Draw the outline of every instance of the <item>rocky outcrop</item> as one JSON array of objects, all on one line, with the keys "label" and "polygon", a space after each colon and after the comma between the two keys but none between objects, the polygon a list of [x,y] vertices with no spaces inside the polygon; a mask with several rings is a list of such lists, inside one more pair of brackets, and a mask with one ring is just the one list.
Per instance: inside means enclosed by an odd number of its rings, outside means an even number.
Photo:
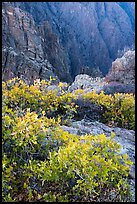
[{"label": "rocky outcrop", "polygon": [[135,131],[117,127],[113,127],[111,128],[106,125],[101,123],[97,121],[92,122],[87,120],[84,120],[84,119],[80,121],[73,121],[70,127],[66,126],[62,126],[63,130],[68,132],[72,134],[76,134],[81,135],[89,134],[93,135],[106,134],[106,136],[110,137],[111,136],[111,132],[114,132],[116,135],[113,139],[118,142],[121,146],[121,152],[119,153],[123,154],[127,153],[129,156],[129,157],[133,163],[133,164],[130,171],[129,177],[129,181],[132,193],[133,198],[132,199],[133,203],[135,200]]},{"label": "rocky outcrop", "polygon": [[126,52],[121,58],[117,58],[112,64],[112,67],[109,73],[106,77],[106,81],[109,82],[109,83],[113,81],[125,84],[134,84],[135,82],[135,51],[132,51],[130,50]]},{"label": "rocky outcrop", "polygon": [[[79,74],[84,73],[94,76],[94,68],[100,70],[104,75],[107,74],[112,62],[117,58],[117,54],[119,50],[122,50],[126,47],[134,46],[134,6],[135,8],[134,2],[59,2],[7,2],[6,4],[8,7],[12,5],[15,9],[9,7],[3,14],[3,46],[4,46],[13,47],[14,51],[21,50],[27,46],[30,48],[24,52],[26,55],[38,59],[47,59],[53,67],[53,72],[62,80],[70,80]],[[39,25],[39,29],[36,29],[36,25]],[[22,13],[20,9],[23,9]],[[33,22],[32,16],[34,18]]]},{"label": "rocky outcrop", "polygon": [[117,89],[117,92],[128,92],[126,93],[133,92],[134,94],[135,90],[135,51],[128,50],[121,58],[117,58],[112,64],[112,67],[110,71],[106,77],[105,76],[105,81],[109,84],[105,87],[106,91],[106,92],[110,92],[109,89],[110,88]]},{"label": "rocky outcrop", "polygon": [[135,51],[132,51],[130,50],[126,52],[125,53],[121,58],[117,58],[113,63],[112,61],[112,67],[108,74],[105,78],[101,77],[96,77],[92,78],[92,77],[86,74],[81,74],[76,76],[74,82],[69,86],[68,91],[73,92],[78,89],[80,89],[84,90],[85,93],[90,92],[94,90],[98,93],[102,90],[107,94],[113,94],[117,92],[122,93],[135,93]]},{"label": "rocky outcrop", "polygon": [[99,77],[95,77],[93,78],[88,75],[84,74],[77,75],[75,78],[74,82],[69,86],[68,91],[73,92],[78,89],[83,89],[85,93],[90,92],[94,90],[98,93],[102,90],[107,94],[112,94],[117,92],[122,93],[135,93],[135,51],[134,51],[128,50],[130,51],[125,52],[123,56],[121,58],[117,58],[113,63],[112,61],[112,67],[109,72],[108,75],[104,78]]},{"label": "rocky outcrop", "polygon": [[97,77],[93,78],[88,75],[84,74],[81,74],[76,76],[74,81],[71,85],[71,86],[68,87],[68,91],[73,92],[78,89],[80,89],[84,90],[85,93],[90,92],[94,90],[96,90],[97,94],[98,93],[103,89],[104,84],[106,84],[106,82],[104,82],[104,78]]}]

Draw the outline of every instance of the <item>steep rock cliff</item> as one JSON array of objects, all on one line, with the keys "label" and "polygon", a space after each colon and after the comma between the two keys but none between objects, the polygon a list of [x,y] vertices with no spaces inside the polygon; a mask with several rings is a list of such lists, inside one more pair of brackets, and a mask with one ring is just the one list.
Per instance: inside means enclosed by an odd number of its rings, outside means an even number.
[{"label": "steep rock cliff", "polygon": [[[93,76],[93,71],[99,68],[104,75],[108,73],[112,63],[117,57],[118,52],[123,50],[126,47],[134,47],[134,42],[135,6],[134,2],[8,2],[7,5],[12,5],[15,9],[20,8],[24,11],[26,11],[31,14],[30,19],[34,18],[35,24],[40,26],[36,32],[38,33],[37,37],[42,36],[40,37],[44,40],[38,43],[44,59],[48,59],[53,68],[53,71],[58,75],[61,80],[69,81],[77,75],[83,73]],[[9,44],[12,48],[13,41],[12,39]],[[12,35],[16,40],[16,35]],[[19,41],[23,41],[21,37]]]},{"label": "steep rock cliff", "polygon": [[117,58],[117,51],[122,49],[126,46],[130,46],[134,44],[134,2],[124,4],[121,2],[56,2],[41,2],[25,3],[14,3],[14,6],[19,6],[25,10],[29,11],[33,16],[35,20],[40,25],[45,19],[49,21],[52,26],[54,31],[56,32],[70,59],[71,71],[74,76],[79,73],[81,66],[89,66],[92,71],[92,67],[99,67],[104,74],[106,74],[111,66],[112,61]]}]

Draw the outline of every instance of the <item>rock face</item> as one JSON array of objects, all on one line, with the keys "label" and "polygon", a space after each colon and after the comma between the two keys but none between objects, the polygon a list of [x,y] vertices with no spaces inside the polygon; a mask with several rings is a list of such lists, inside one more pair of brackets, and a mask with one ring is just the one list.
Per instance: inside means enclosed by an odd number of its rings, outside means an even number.
[{"label": "rock face", "polygon": [[[13,76],[14,70],[7,64],[13,61],[13,66],[21,69],[22,65],[17,64],[23,64],[25,70],[28,62],[24,65],[27,57],[29,58],[30,66],[27,70],[31,69],[30,73],[36,72],[33,77],[38,74],[42,77],[46,77],[48,70],[49,70],[59,77],[59,79],[66,81],[71,81],[77,75],[82,73],[94,76],[94,69],[99,69],[105,75],[111,67],[111,64],[117,57],[118,50],[122,50],[126,47],[134,46],[134,17],[135,7],[134,2],[57,2],[8,2],[3,4],[3,48],[7,50],[3,52],[4,56],[3,69],[7,70],[12,69],[9,71]],[[13,53],[9,53],[10,46],[17,55],[12,60]],[[25,58],[21,59],[21,52],[24,52]],[[50,64],[50,70],[45,61],[46,59]],[[16,59],[19,54],[18,63]]]},{"label": "rock face", "polygon": [[132,199],[133,203],[135,200],[135,131],[122,128],[116,127],[111,128],[97,121],[92,122],[87,120],[84,120],[84,119],[80,121],[73,121],[70,127],[66,126],[62,126],[63,130],[66,131],[67,131],[72,134],[84,135],[87,134],[96,135],[105,133],[107,137],[111,136],[111,132],[113,132],[117,135],[114,138],[114,140],[118,142],[121,146],[121,154],[125,154],[126,153],[128,154],[130,159],[133,163],[133,164],[130,171],[129,180],[130,185],[132,193],[133,198]]},{"label": "rock face", "polygon": [[[28,13],[18,8],[14,8],[4,3],[3,4],[3,11],[2,9],[3,17],[2,22],[3,30],[3,34],[2,43],[3,47],[2,52],[3,77],[3,81],[13,77],[18,76],[25,79],[30,82],[37,78],[45,79],[49,79],[50,76],[58,78],[56,75],[58,74],[59,78],[63,80],[64,74],[66,82],[69,77],[70,79],[67,69],[63,60],[62,48],[60,46],[57,38],[55,34],[53,34],[49,24],[47,23],[43,24],[40,28],[36,25],[31,15]],[[55,62],[56,68],[59,68],[60,70],[57,69],[49,62],[51,59]],[[66,77],[68,73],[68,78]]]}]

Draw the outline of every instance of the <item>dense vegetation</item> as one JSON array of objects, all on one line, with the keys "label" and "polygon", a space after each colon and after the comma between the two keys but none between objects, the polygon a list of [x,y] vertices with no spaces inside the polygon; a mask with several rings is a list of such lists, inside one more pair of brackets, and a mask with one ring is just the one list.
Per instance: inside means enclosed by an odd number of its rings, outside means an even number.
[{"label": "dense vegetation", "polygon": [[113,120],[122,126],[127,126],[134,127],[134,96],[129,94],[115,94],[115,96],[107,95],[103,93],[97,94],[93,92],[86,94],[79,91],[73,94],[65,91],[63,83],[58,84],[60,92],[53,90],[48,90],[48,86],[51,82],[40,81],[35,81],[33,85],[27,85],[21,80],[17,78],[2,83],[3,92],[2,109],[3,107],[2,116],[2,151],[3,159],[2,164],[3,168],[2,177],[2,185],[3,201],[39,201],[54,202],[97,201],[129,201],[131,197],[129,186],[127,180],[130,168],[132,163],[126,154],[120,155],[120,145],[113,141],[114,134],[107,138],[104,134],[93,136],[91,135],[81,136],[70,134],[62,130],[61,125],[69,122],[76,112],[77,108],[75,101],[79,96],[81,92],[83,100],[91,100],[103,107],[105,106],[104,120]]},{"label": "dense vegetation", "polygon": [[96,93],[94,90],[93,92],[85,94],[83,94],[83,97],[86,101],[87,99],[90,100],[90,101],[95,103],[100,106],[101,106],[101,108],[105,110],[103,116],[103,122],[107,123],[108,122],[114,122],[117,126],[129,129],[135,129],[135,98],[134,94],[130,93],[131,94],[125,93],[116,93],[113,95],[109,94],[109,95],[104,94],[103,90],[100,94],[96,94]]}]

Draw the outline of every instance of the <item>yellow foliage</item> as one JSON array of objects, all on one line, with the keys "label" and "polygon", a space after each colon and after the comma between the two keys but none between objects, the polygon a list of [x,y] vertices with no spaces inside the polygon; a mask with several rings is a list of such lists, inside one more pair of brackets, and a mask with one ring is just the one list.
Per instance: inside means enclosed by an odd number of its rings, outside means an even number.
[{"label": "yellow foliage", "polygon": [[[2,83],[3,93],[2,129],[3,167],[3,172],[2,176],[3,180],[3,200],[7,202],[10,201],[24,201],[65,202],[80,202],[84,201],[88,202],[92,201],[99,200],[101,195],[106,195],[101,198],[105,202],[112,201],[109,195],[112,189],[116,191],[117,195],[116,202],[129,200],[129,188],[126,182],[132,162],[129,160],[127,155],[119,155],[120,145],[113,141],[114,133],[111,138],[107,138],[105,134],[95,135],[86,135],[82,136],[70,134],[62,130],[61,126],[64,120],[71,118],[76,111],[75,101],[80,93],[85,100],[91,100],[98,104],[107,108],[107,114],[117,120],[115,113],[119,112],[124,116],[123,125],[127,119],[133,120],[134,100],[134,95],[127,95],[115,94],[114,96],[106,95],[102,92],[98,94],[94,91],[90,93],[86,94],[80,91],[73,93],[75,94],[62,92],[59,96],[56,91],[49,91],[46,89],[48,82],[36,80],[33,85],[28,85],[18,78],[16,78]],[[125,196],[121,198],[119,195],[125,191]],[[60,84],[60,88],[64,85]],[[127,98],[128,102],[126,103]]]},{"label": "yellow foliage", "polygon": [[104,94],[104,93],[102,90],[100,94],[98,94],[94,91],[92,91],[92,92],[84,94],[83,95],[83,99],[85,100],[89,100],[94,103],[102,107],[105,107],[106,109],[103,115],[104,117],[105,122],[108,122],[113,121],[119,126],[130,129],[134,129],[135,127],[135,98],[134,94],[130,93],[131,94],[115,93],[113,97],[111,94],[109,95]]}]

